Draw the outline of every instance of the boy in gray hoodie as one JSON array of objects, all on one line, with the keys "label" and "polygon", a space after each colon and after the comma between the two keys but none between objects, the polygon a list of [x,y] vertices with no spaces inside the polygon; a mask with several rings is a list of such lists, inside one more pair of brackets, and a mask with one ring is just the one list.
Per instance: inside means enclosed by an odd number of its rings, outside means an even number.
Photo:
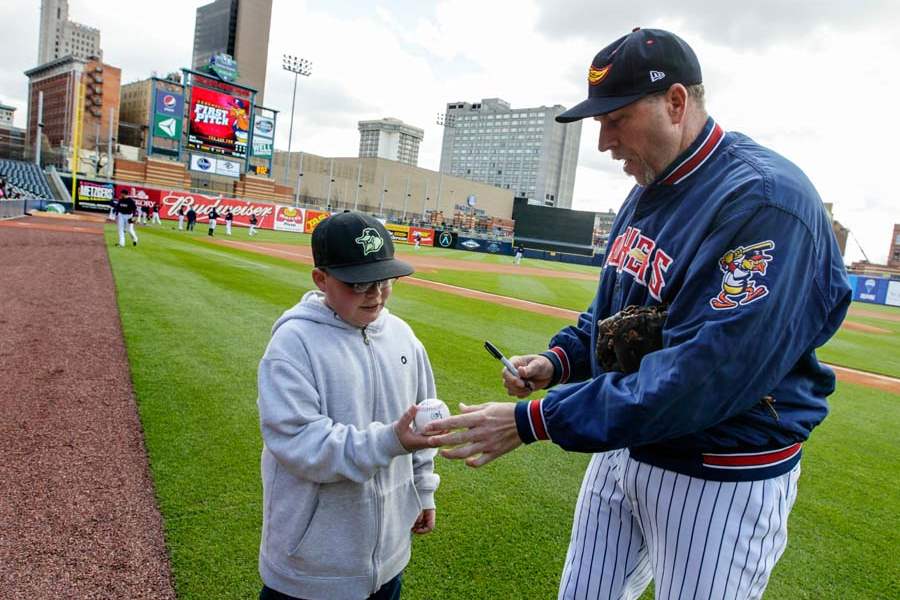
[{"label": "boy in gray hoodie", "polygon": [[401,574],[410,559],[411,533],[427,534],[435,525],[434,494],[440,479],[433,471],[434,452],[427,438],[410,428],[419,401],[436,396],[433,375],[425,349],[407,324],[384,308],[395,278],[412,274],[413,267],[394,258],[391,236],[377,220],[363,213],[346,212],[324,219],[313,232],[312,245],[315,267],[311,276],[319,291],[309,292],[277,321],[258,372],[260,422],[263,439],[262,470],[264,512],[259,567],[264,586],[259,599],[355,600],[400,598]]}]

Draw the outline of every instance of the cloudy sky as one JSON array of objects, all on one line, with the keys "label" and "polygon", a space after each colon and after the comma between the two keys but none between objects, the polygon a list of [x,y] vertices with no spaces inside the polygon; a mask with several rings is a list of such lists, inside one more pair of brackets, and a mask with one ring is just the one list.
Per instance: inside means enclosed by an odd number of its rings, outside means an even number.
[{"label": "cloudy sky", "polygon": [[[293,148],[322,155],[355,156],[358,149],[357,121],[392,116],[425,130],[419,166],[437,170],[442,132],[434,120],[448,102],[500,97],[517,107],[578,103],[586,95],[586,70],[595,52],[636,26],[674,30],[694,48],[702,63],[710,113],[728,130],[739,130],[793,160],[809,175],[825,201],[834,203],[835,217],[850,229],[871,261],[886,260],[893,224],[900,221],[900,192],[886,177],[894,171],[900,130],[897,105],[900,94],[900,3],[893,0],[843,0],[645,1],[628,4],[585,0],[460,0],[430,1],[274,0],[265,104],[282,111],[276,147],[286,148],[293,77],[280,69],[283,52],[313,60],[313,75],[299,82]],[[195,11],[203,0],[156,0],[152,1],[70,0],[70,19],[99,28],[105,61],[122,69],[125,83],[190,65]],[[4,26],[4,59],[0,68],[0,101],[19,107],[18,124],[23,125],[27,80],[21,73],[36,64],[40,0],[0,0],[0,19]],[[597,125],[585,120],[575,190],[575,208],[593,210],[617,209],[632,183],[613,160],[596,152]],[[851,237],[846,256],[849,262],[863,256]]]}]

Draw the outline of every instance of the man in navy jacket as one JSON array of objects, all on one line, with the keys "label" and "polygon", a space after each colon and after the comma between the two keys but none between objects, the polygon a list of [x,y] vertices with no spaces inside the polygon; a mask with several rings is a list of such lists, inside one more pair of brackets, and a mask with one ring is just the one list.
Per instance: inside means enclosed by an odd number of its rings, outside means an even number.
[{"label": "man in navy jacket", "polygon": [[[543,399],[465,407],[462,415],[431,424],[430,430],[466,429],[435,437],[434,444],[458,445],[442,454],[478,467],[522,445],[547,439],[570,451],[596,453],[584,477],[560,588],[560,598],[636,598],[653,578],[658,597],[759,598],[787,542],[787,517],[796,496],[802,444],[827,414],[826,397],[835,390],[835,374],[816,359],[815,351],[839,329],[852,296],[824,204],[803,172],[784,158],[739,133],[727,132],[706,113],[700,65],[692,49],[672,32],[639,28],[599,51],[588,70],[588,99],[557,117],[561,123],[592,117],[600,123],[599,149],[624,162],[624,171],[638,182],[623,204],[612,230],[597,294],[577,323],[558,332],[545,353],[511,358],[520,376],[503,375],[508,393],[524,399],[533,389],[552,388]],[[630,305],[668,305],[662,349],[644,356],[636,373],[603,372],[594,356],[598,322]]]}]

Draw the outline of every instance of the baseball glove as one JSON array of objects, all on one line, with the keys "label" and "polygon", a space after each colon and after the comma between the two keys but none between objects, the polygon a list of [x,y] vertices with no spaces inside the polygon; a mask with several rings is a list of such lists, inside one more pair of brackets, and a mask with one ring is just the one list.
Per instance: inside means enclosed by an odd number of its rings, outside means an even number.
[{"label": "baseball glove", "polygon": [[662,329],[667,316],[667,309],[666,305],[646,306],[632,305],[605,319],[599,323],[596,350],[597,361],[605,371],[619,371],[627,374],[637,371],[644,355],[662,348]]}]

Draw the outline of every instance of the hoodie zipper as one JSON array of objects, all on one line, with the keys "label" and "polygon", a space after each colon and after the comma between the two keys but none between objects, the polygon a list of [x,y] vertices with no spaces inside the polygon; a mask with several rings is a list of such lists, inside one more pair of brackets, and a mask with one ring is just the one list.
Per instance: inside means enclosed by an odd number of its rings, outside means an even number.
[{"label": "hoodie zipper", "polygon": [[[376,523],[376,533],[375,542],[372,555],[372,562],[373,570],[372,574],[371,595],[378,591],[378,580],[379,564],[378,557],[380,544],[382,515],[381,496],[381,483],[377,471],[373,479],[374,493],[374,506],[376,514],[375,525]],[[369,351],[372,367],[373,391],[372,389],[373,409],[372,421],[375,420],[374,408],[377,404],[376,397],[378,386],[377,380],[378,376],[377,362],[375,352],[367,332],[367,327],[360,329],[364,344],[369,347]]]}]

